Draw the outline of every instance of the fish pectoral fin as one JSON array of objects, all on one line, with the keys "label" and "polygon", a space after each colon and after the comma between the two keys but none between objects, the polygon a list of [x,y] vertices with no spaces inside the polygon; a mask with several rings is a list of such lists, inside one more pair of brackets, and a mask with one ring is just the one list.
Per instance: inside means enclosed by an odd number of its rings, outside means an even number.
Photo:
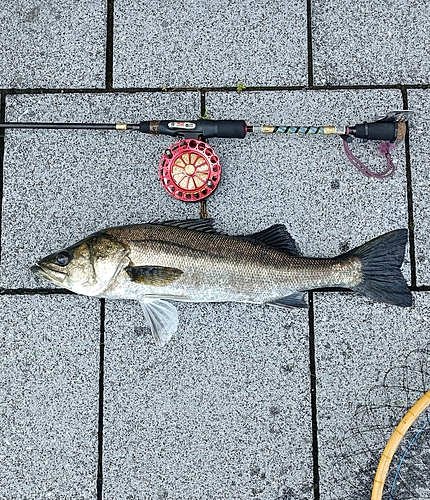
[{"label": "fish pectoral fin", "polygon": [[287,296],[267,303],[269,305],[286,308],[307,308],[308,306],[305,300],[305,294],[302,292],[295,292]]},{"label": "fish pectoral fin", "polygon": [[145,318],[150,327],[156,343],[160,347],[166,345],[176,331],[178,326],[178,312],[175,306],[163,300],[155,299],[142,299],[139,301],[143,310]]},{"label": "fish pectoral fin", "polygon": [[132,281],[146,285],[159,286],[163,286],[168,285],[177,280],[183,273],[183,271],[179,269],[167,267],[151,266],[132,266],[125,269]]}]

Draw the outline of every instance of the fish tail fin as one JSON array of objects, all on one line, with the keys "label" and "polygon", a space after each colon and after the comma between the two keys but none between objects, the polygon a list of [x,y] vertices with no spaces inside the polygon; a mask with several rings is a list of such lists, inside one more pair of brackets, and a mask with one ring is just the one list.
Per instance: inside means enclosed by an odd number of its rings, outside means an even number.
[{"label": "fish tail fin", "polygon": [[355,257],[360,259],[362,276],[361,281],[351,289],[377,301],[399,306],[404,307],[412,306],[412,296],[407,284],[400,270],[404,257],[406,244],[408,239],[408,231],[405,229],[398,229],[385,234],[374,239],[342,255],[341,258],[348,258]]}]

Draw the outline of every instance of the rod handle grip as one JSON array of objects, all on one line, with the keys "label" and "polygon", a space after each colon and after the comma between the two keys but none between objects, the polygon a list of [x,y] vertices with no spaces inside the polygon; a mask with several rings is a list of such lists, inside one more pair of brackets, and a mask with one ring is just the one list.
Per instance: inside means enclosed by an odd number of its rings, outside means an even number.
[{"label": "rod handle grip", "polygon": [[377,121],[372,123],[365,122],[362,124],[358,124],[354,127],[355,131],[354,136],[357,138],[367,140],[377,140],[393,142],[397,140],[398,134],[398,122],[394,121]]},{"label": "rod handle grip", "polygon": [[242,120],[201,120],[178,121],[172,120],[153,121],[141,122],[139,125],[139,130],[145,133],[166,135],[176,137],[197,138],[202,139],[214,137],[229,138],[244,138],[247,131],[246,123]]}]

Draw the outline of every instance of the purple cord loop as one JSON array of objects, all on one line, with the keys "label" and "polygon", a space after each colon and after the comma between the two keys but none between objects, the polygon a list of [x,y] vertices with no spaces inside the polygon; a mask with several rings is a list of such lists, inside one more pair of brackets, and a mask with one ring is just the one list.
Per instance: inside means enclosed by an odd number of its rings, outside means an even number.
[{"label": "purple cord loop", "polygon": [[346,140],[343,140],[343,144],[346,155],[350,162],[361,172],[365,175],[369,177],[381,179],[389,178],[394,174],[395,168],[390,154],[392,150],[396,148],[396,144],[388,142],[381,143],[378,147],[378,152],[385,156],[387,164],[386,168],[383,172],[379,173],[374,172],[369,169],[352,153]]}]

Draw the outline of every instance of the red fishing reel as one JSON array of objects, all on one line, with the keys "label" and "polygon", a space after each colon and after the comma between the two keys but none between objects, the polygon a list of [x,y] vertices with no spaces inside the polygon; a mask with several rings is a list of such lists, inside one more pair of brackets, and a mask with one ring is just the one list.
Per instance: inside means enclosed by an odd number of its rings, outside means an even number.
[{"label": "red fishing reel", "polygon": [[172,144],[164,153],[161,158],[159,165],[158,174],[163,187],[171,195],[179,200],[189,202],[196,202],[204,199],[214,192],[219,183],[221,175],[221,166],[218,157],[211,146],[205,142],[197,139],[182,139]]}]

